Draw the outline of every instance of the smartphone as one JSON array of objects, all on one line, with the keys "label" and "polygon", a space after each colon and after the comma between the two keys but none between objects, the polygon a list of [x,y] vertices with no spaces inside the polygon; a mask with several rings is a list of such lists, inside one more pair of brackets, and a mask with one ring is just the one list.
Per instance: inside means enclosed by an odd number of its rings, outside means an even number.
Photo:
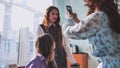
[{"label": "smartphone", "polygon": [[72,7],[70,5],[66,5],[66,7],[67,11],[71,14],[73,14]]}]

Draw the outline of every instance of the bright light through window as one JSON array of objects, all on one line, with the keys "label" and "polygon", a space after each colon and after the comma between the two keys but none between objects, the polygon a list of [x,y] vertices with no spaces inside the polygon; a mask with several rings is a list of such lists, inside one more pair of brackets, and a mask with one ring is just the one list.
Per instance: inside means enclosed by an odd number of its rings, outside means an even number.
[{"label": "bright light through window", "polygon": [[27,10],[23,8],[17,6],[13,6],[12,9],[12,16],[11,20],[12,28],[16,30],[17,30],[22,27],[23,28],[29,27],[31,31],[33,30],[34,20],[34,13]]},{"label": "bright light through window", "polygon": [[10,2],[10,0],[9,0],[5,0],[3,1]]},{"label": "bright light through window", "polygon": [[25,0],[27,1],[27,5],[31,6],[32,7],[36,9],[34,10],[38,10],[43,12],[43,14],[45,10],[48,6],[52,5],[52,0]]},{"label": "bright light through window", "polygon": [[4,5],[0,3],[0,32],[4,31],[3,30],[3,21],[4,17],[3,19],[4,15]]},{"label": "bright light through window", "polygon": [[[1,33],[4,34],[0,36],[0,63],[10,64],[17,64],[22,66],[26,64],[33,56],[35,52],[34,47],[34,34],[36,30],[35,30],[38,25],[42,22],[43,18],[43,14],[44,14],[47,7],[51,5],[52,5],[52,0],[2,0],[4,1],[0,1],[0,35]],[[1,64],[0,64],[0,68],[1,68]],[[13,3],[10,2],[13,1]],[[10,58],[7,58],[8,57]]]}]

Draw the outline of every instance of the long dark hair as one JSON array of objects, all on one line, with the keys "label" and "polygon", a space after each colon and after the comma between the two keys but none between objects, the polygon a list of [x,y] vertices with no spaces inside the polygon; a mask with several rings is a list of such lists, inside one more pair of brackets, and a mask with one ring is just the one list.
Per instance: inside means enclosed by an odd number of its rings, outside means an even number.
[{"label": "long dark hair", "polygon": [[59,43],[63,43],[61,42],[62,40],[62,31],[60,23],[60,19],[59,10],[58,8],[54,6],[51,6],[46,9],[46,14],[45,12],[44,18],[42,24],[44,24],[47,30],[50,28],[48,28],[49,24],[49,15],[52,10],[57,10],[58,12],[58,17],[54,24],[55,24],[55,26],[57,29],[58,41]]},{"label": "long dark hair", "polygon": [[120,15],[118,11],[118,8],[117,3],[114,2],[118,0],[89,0],[87,1],[92,2],[92,4],[89,11],[88,10],[88,15],[94,12],[96,6],[100,11],[102,11],[107,14],[108,17],[110,21],[110,23],[108,23],[113,32],[120,34]]},{"label": "long dark hair", "polygon": [[38,49],[37,52],[43,55],[46,59],[52,54],[52,50],[54,50],[52,48],[54,40],[53,39],[51,35],[46,33],[47,34],[45,34],[42,36],[37,38],[35,45],[36,48]]},{"label": "long dark hair", "polygon": [[46,10],[43,21],[42,23],[47,26],[48,26],[49,22],[49,15],[51,11],[55,9],[56,10],[58,11],[58,17],[56,21],[55,20],[55,24],[59,24],[60,22],[59,9],[57,7],[53,6],[49,6]]}]

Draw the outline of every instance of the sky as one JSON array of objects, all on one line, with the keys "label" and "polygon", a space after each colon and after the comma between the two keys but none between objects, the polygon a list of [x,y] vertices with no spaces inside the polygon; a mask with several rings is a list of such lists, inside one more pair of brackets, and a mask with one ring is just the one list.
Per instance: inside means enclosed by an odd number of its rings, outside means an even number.
[{"label": "sky", "polygon": [[[20,7],[16,6],[12,6],[11,22],[11,25],[13,29],[17,30],[21,27],[30,27],[30,30],[33,30],[34,17],[34,13]],[[52,0],[12,0],[16,3],[21,3],[22,1],[26,1],[26,4],[32,8],[35,8],[33,9],[38,10],[44,13],[47,7],[51,5],[52,5]],[[4,11],[4,5],[0,3],[0,33],[3,29],[2,30],[3,26],[2,28],[3,23]],[[8,1],[9,3],[9,0],[5,0]]]}]

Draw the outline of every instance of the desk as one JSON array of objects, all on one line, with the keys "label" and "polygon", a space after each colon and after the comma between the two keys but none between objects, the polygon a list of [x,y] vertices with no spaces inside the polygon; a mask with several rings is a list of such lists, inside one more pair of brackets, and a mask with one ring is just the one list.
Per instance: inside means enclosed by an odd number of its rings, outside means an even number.
[{"label": "desk", "polygon": [[[73,56],[77,62],[78,63],[80,64],[80,68],[88,68],[88,54],[73,54]],[[68,65],[68,68],[70,68],[71,63],[68,59],[67,61]]]}]

